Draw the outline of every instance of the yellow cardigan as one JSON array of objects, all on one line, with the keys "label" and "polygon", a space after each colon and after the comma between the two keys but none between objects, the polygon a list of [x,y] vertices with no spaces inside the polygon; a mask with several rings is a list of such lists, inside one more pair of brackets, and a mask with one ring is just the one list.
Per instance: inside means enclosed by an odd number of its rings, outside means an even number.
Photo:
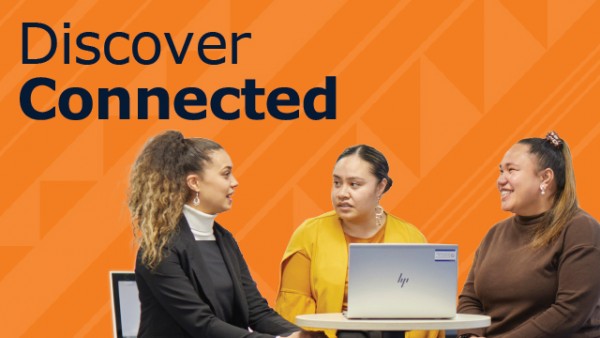
[{"label": "yellow cardigan", "polygon": [[[348,261],[348,248],[339,219],[335,211],[331,211],[314,218],[308,219],[299,226],[293,234],[283,256],[281,266],[282,270],[286,260],[296,253],[303,255],[311,261],[309,276],[298,276],[298,278],[310,278],[311,296],[303,295],[286,288],[285,284],[280,286],[275,308],[278,313],[291,322],[295,322],[295,317],[300,314],[340,312],[342,307]],[[426,242],[424,235],[414,226],[392,215],[387,214],[384,242],[398,242],[419,243]],[[426,338],[444,337],[444,331],[412,331],[405,334],[407,338]],[[327,330],[328,337],[335,337],[335,332]]]}]

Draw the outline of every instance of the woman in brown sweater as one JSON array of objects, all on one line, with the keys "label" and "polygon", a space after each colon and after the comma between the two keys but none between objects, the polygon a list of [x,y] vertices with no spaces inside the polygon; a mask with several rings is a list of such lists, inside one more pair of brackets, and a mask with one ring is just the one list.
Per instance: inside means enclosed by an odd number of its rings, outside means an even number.
[{"label": "woman in brown sweater", "polygon": [[488,328],[464,332],[458,337],[562,337],[600,337],[600,224],[590,215],[578,207],[571,156],[567,144],[552,131],[544,138],[531,138],[522,140],[511,147],[502,160],[497,185],[500,192],[502,210],[513,212],[514,216],[495,225],[488,233],[479,246],[470,272],[459,299],[458,311],[462,313],[483,314],[491,316],[492,324]]}]

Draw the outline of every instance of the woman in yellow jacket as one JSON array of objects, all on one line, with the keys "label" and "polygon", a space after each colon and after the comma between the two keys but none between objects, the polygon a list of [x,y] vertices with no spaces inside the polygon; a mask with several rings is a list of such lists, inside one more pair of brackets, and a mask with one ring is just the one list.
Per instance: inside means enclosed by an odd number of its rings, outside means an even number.
[{"label": "woman in yellow jacket", "polygon": [[[307,220],[294,232],[282,259],[281,268],[281,283],[276,305],[276,310],[287,320],[294,322],[296,315],[314,313],[340,312],[346,310],[347,302],[347,288],[348,244],[354,243],[411,242],[415,243],[426,242],[425,238],[416,227],[396,217],[385,212],[379,204],[380,197],[392,186],[392,180],[388,175],[389,167],[386,159],[379,151],[367,145],[358,145],[346,149],[337,159],[333,173],[333,183],[331,195],[334,210]],[[393,337],[392,333],[370,332],[326,331],[329,337],[349,338],[354,337]],[[406,338],[427,338],[444,337],[444,331],[412,331],[406,333]]]}]

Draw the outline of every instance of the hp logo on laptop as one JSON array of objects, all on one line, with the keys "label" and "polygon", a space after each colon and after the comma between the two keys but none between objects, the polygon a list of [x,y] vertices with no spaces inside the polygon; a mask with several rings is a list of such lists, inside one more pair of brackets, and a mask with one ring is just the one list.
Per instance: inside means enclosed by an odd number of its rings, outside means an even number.
[{"label": "hp logo on laptop", "polygon": [[397,280],[397,283],[400,284],[401,288],[403,288],[404,287],[407,282],[408,284],[409,278],[407,277],[403,277],[403,273],[400,273],[400,274]]}]

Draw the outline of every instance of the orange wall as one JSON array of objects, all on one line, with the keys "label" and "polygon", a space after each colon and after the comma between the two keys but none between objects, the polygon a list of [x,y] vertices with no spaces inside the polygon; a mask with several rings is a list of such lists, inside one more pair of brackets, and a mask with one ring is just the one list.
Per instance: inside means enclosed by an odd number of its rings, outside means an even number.
[{"label": "orange wall", "polygon": [[[434,0],[424,1],[157,1],[73,0],[53,3],[37,0],[0,3],[0,34],[4,46],[0,66],[0,101],[2,105],[0,143],[0,288],[2,332],[4,337],[109,337],[111,333],[108,270],[132,270],[134,252],[125,199],[129,167],[147,138],[166,129],[180,129],[185,135],[208,137],[220,142],[232,156],[239,184],[233,209],[217,218],[236,235],[262,292],[272,303],[277,288],[279,260],[292,231],[302,220],[330,209],[330,175],[336,156],[349,144],[368,143],[384,151],[390,163],[394,186],[381,202],[386,210],[416,224],[431,241],[460,244],[460,282],[462,286],[480,239],[494,223],[510,215],[500,211],[495,184],[498,163],[509,146],[522,137],[541,136],[555,128],[569,143],[573,151],[581,205],[599,219],[600,208],[594,201],[600,186],[594,175],[600,162],[600,1],[569,1]],[[295,120],[225,121],[210,116],[203,121],[188,121],[173,117],[168,121],[99,119],[34,121],[24,116],[19,106],[19,90],[28,79],[44,75],[56,79],[58,88],[74,86],[88,88],[123,86],[135,93],[136,88],[162,86],[174,93],[182,87],[196,86],[208,89],[243,85],[243,79],[254,78],[263,87],[291,86],[301,91],[323,84],[325,76],[337,76],[337,119],[328,121]],[[166,59],[149,66],[113,66],[104,61],[92,66],[62,63],[59,55],[44,65],[21,64],[21,23],[28,21],[42,21],[62,33],[63,21],[71,22],[71,32],[94,31],[105,35],[113,31],[171,33],[182,42],[187,32],[252,32],[252,40],[240,43],[239,64],[208,67],[192,58],[178,66]],[[36,96],[36,104],[50,106],[58,99],[48,90]],[[48,41],[32,37],[31,51],[43,52]]]}]

